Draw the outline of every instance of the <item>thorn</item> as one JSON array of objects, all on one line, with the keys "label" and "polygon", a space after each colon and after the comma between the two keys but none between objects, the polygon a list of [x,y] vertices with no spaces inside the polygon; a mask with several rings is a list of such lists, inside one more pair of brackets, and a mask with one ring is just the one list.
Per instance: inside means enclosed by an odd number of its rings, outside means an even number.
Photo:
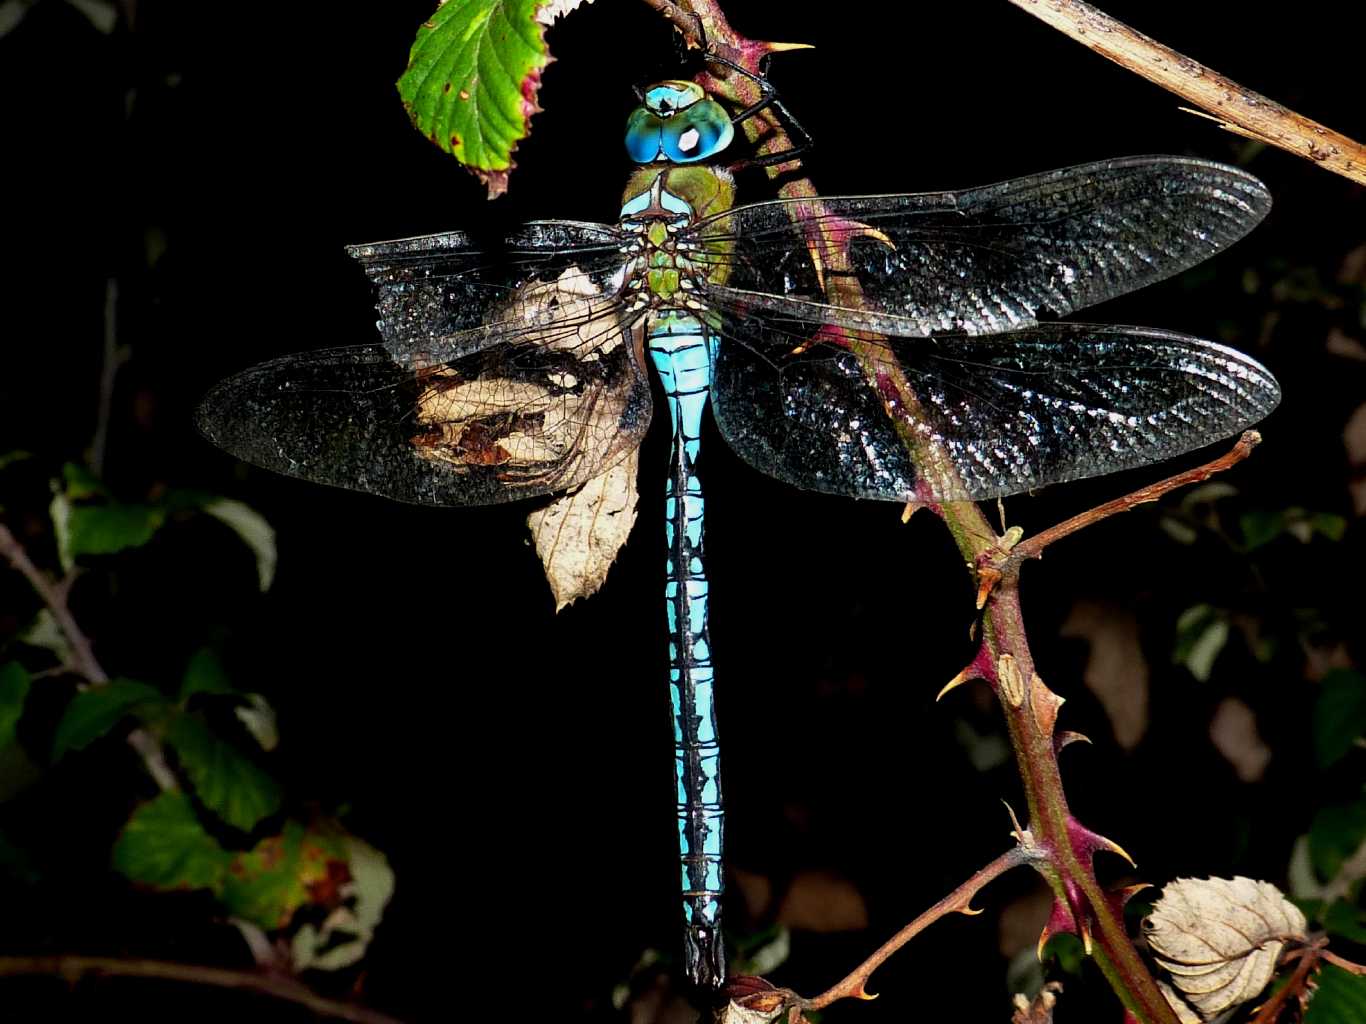
[{"label": "thorn", "polygon": [[1058,734],[1055,743],[1055,749],[1059,751],[1073,743],[1079,743],[1092,744],[1091,738],[1079,732],[1071,731],[1064,731]]},{"label": "thorn", "polygon": [[816,48],[814,44],[800,43],[770,42],[765,41],[757,43],[762,50],[771,53],[786,52],[800,50],[812,50]]},{"label": "thorn", "polygon": [[1044,949],[1047,943],[1052,937],[1049,928],[1045,927],[1041,932],[1036,947],[1036,959],[1042,962]]},{"label": "thorn", "polygon": [[1078,922],[1082,939],[1084,951],[1087,956],[1091,956],[1093,947],[1091,931],[1084,914],[1081,914]]},{"label": "thorn", "polygon": [[1132,857],[1118,844],[1111,840],[1102,836],[1097,836],[1102,848],[1107,849],[1125,859],[1132,867],[1136,869],[1136,863]]},{"label": "thorn", "polygon": [[935,701],[937,702],[953,689],[969,681],[976,676],[969,676],[969,669],[964,669],[949,681],[939,692],[936,696]]},{"label": "thorn", "polygon": [[967,916],[977,916],[984,912],[982,909],[978,909],[972,908],[970,905],[959,909],[958,912]]},{"label": "thorn", "polygon": [[983,567],[979,572],[979,585],[976,600],[976,609],[981,610],[984,606],[989,595],[1001,578],[1001,572],[989,567]]},{"label": "thorn", "polygon": [[923,503],[916,501],[907,501],[901,515],[901,522],[904,524],[910,521],[913,514],[920,509],[926,506]]},{"label": "thorn", "polygon": [[1122,887],[1111,891],[1111,895],[1118,897],[1118,901],[1121,909],[1139,892],[1143,891],[1150,888],[1156,888],[1150,883],[1143,882],[1136,884]]}]

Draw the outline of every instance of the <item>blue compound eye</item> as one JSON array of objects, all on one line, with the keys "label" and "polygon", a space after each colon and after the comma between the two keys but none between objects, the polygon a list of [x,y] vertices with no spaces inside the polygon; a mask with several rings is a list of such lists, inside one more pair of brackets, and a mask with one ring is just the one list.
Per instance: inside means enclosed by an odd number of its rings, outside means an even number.
[{"label": "blue compound eye", "polygon": [[662,123],[659,117],[647,108],[641,107],[633,111],[628,120],[625,138],[625,143],[628,154],[634,162],[644,164],[651,163],[659,157],[662,147]]},{"label": "blue compound eye", "polygon": [[688,163],[706,159],[725,149],[733,139],[734,129],[730,117],[720,104],[710,99],[702,99],[662,123],[662,145],[665,155],[674,163]]}]

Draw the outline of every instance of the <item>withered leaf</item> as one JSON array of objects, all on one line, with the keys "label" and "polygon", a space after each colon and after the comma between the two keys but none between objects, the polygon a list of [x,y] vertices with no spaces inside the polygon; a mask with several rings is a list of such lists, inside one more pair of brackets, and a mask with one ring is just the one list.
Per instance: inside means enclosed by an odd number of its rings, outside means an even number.
[{"label": "withered leaf", "polygon": [[1244,877],[1229,879],[1181,879],[1167,885],[1144,925],[1147,940],[1161,967],[1169,973],[1171,983],[1203,1020],[1208,1020],[1227,1009],[1257,997],[1270,980],[1286,941],[1305,938],[1305,916],[1271,884]]},{"label": "withered leaf", "polygon": [[577,599],[592,595],[601,587],[618,552],[627,539],[636,519],[638,499],[636,483],[639,458],[638,449],[608,471],[590,480],[581,488],[530,514],[527,521],[559,611]]}]

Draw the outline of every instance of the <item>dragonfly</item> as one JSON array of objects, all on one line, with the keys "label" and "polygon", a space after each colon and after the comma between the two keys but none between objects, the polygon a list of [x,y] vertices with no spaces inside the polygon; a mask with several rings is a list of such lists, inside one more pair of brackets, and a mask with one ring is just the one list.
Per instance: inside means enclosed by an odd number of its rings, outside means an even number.
[{"label": "dragonfly", "polygon": [[807,490],[902,503],[986,500],[1158,462],[1228,437],[1266,416],[1280,400],[1277,382],[1258,362],[1224,345],[1164,330],[1050,320],[1169,277],[1218,253],[1248,232],[1270,209],[1266,187],[1241,170],[1198,159],[1164,155],[1109,159],[960,191],[734,202],[734,166],[723,163],[740,118],[691,81],[650,86],[628,121],[625,146],[634,163],[615,224],[537,220],[492,244],[460,230],[349,247],[375,288],[379,342],[296,353],[245,370],[213,387],[196,414],[203,434],[239,459],[294,477],[427,506],[482,505],[569,493],[630,457],[653,418],[649,366],[658,376],[673,432],[666,497],[666,599],[685,971],[693,985],[715,989],[726,977],[721,911],[724,816],[703,543],[704,497],[697,471],[705,407],[728,445],[757,470]]}]

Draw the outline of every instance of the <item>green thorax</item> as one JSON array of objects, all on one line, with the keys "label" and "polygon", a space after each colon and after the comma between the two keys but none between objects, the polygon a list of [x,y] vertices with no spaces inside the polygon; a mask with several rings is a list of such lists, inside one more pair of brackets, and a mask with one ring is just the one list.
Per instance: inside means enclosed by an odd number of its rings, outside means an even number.
[{"label": "green thorax", "polygon": [[735,192],[733,176],[723,168],[695,165],[686,166],[654,164],[633,171],[624,194],[621,221],[623,227],[640,235],[645,286],[660,303],[679,302],[685,278],[702,278],[716,284],[723,283],[728,273],[729,242],[707,242],[705,235],[680,241],[683,228],[732,208]]}]

